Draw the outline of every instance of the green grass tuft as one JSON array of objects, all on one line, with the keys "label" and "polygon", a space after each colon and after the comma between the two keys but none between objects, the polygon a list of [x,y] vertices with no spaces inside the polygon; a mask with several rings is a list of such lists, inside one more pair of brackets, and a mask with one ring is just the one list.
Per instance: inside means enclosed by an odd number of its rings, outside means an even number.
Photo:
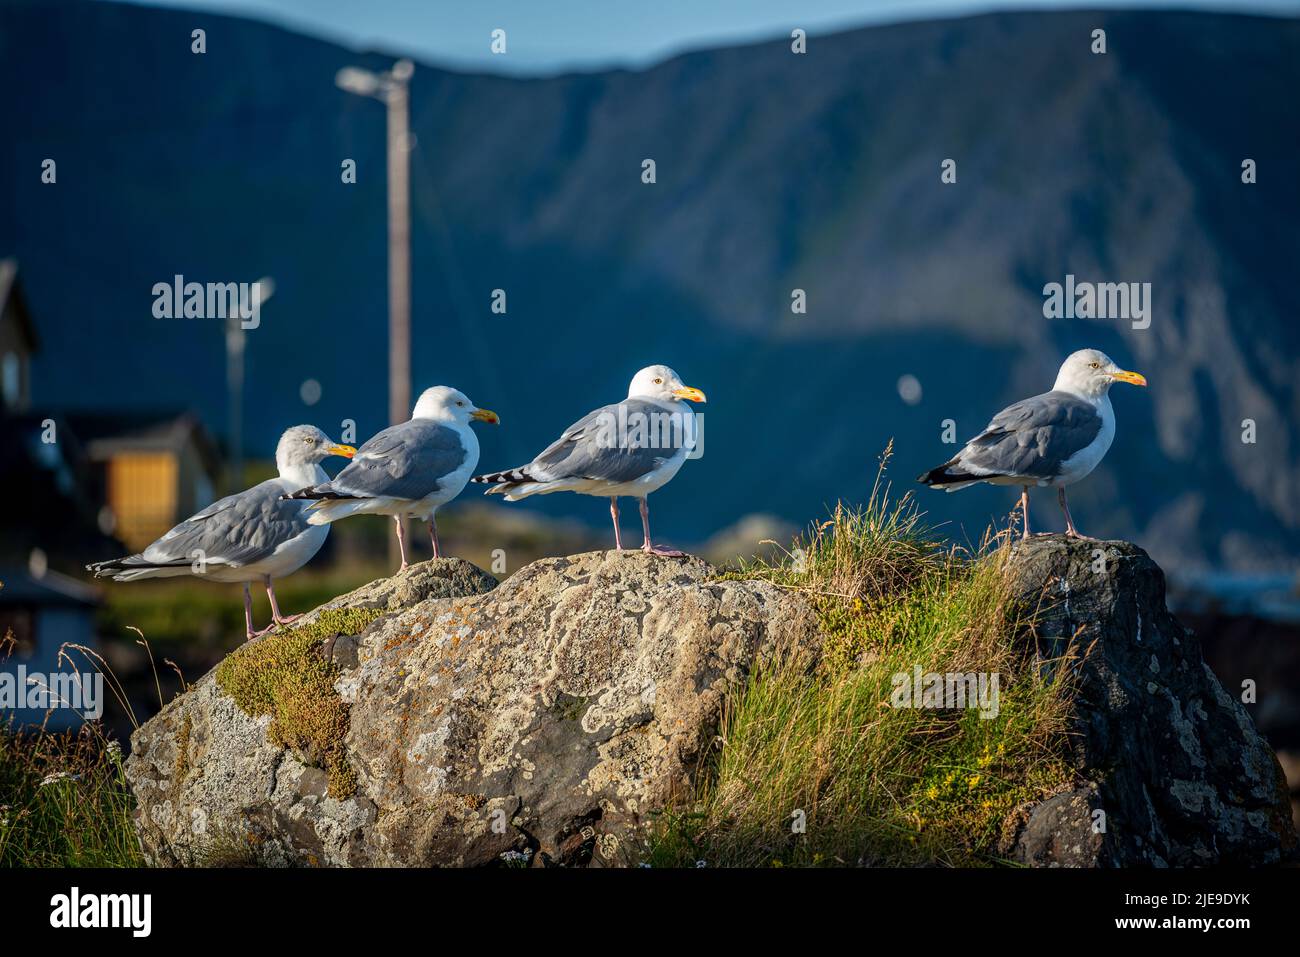
[{"label": "green grass tuft", "polygon": [[88,723],[78,731],[57,734],[44,731],[19,734],[0,726],[0,867],[143,867],[143,858],[132,821],[133,799],[125,778],[121,748],[104,737],[99,723]]},{"label": "green grass tuft", "polygon": [[[1014,607],[1005,570],[1006,552],[990,539],[975,555],[944,545],[926,528],[910,494],[893,502],[878,480],[865,507],[838,506],[829,519],[810,528],[781,562],[752,564],[724,577],[762,579],[806,594],[819,615],[825,641],[822,661],[813,671],[796,659],[778,660],[753,674],[745,688],[728,701],[720,726],[721,747],[712,755],[692,802],[660,814],[644,857],[653,866],[707,866],[934,865],[967,866],[998,863],[997,845],[1005,823],[1019,805],[1053,791],[1071,776],[1061,752],[1065,738],[1068,689],[1064,681],[1048,682],[1030,653],[1014,639],[1027,627]],[[891,706],[894,678],[918,666],[926,673],[996,673],[999,677],[998,716],[985,720],[975,708],[926,709]]]},{"label": "green grass tuft", "polygon": [[348,709],[333,687],[340,670],[320,653],[320,646],[330,636],[359,634],[370,623],[386,613],[379,609],[351,609],[325,611],[311,624],[278,632],[247,644],[229,655],[218,667],[216,679],[220,688],[251,716],[271,715],[272,719],[268,732],[271,741],[298,754],[307,763],[327,771],[329,796],[341,799],[356,793],[357,775],[346,755],[344,740],[348,727]]}]

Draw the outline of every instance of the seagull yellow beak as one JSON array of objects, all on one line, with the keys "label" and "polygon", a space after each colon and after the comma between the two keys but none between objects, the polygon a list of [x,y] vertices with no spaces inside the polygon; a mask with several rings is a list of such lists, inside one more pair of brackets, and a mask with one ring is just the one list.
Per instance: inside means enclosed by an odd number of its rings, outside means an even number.
[{"label": "seagull yellow beak", "polygon": [[672,393],[675,397],[695,402],[706,402],[706,396],[701,390],[690,387],[685,387],[676,390]]},{"label": "seagull yellow beak", "polygon": [[500,423],[499,416],[494,412],[490,410],[478,408],[471,413],[471,418],[480,421],[495,425]]},{"label": "seagull yellow beak", "polygon": [[1111,374],[1114,380],[1145,387],[1147,385],[1147,381],[1143,375],[1135,372],[1121,370]]},{"label": "seagull yellow beak", "polygon": [[336,455],[351,459],[355,455],[357,450],[353,446],[339,444],[330,447],[326,450],[329,455]]}]

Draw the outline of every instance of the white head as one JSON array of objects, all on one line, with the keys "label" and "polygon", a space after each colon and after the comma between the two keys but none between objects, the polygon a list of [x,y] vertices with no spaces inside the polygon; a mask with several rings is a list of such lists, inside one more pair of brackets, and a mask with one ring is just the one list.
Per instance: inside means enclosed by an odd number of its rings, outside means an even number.
[{"label": "white head", "polygon": [[1071,354],[1061,366],[1053,389],[1067,392],[1086,398],[1095,399],[1106,394],[1111,384],[1117,381],[1143,386],[1147,384],[1143,375],[1121,369],[1106,354],[1094,349],[1084,349]]},{"label": "white head", "polygon": [[694,402],[706,402],[705,394],[700,390],[686,386],[676,372],[665,365],[652,365],[640,370],[631,381],[628,392],[628,398],[643,398],[664,401],[672,401],[684,399]]},{"label": "white head", "polygon": [[412,419],[430,419],[467,425],[472,419],[499,425],[499,418],[494,412],[476,407],[465,394],[456,389],[445,386],[435,386],[424,391],[416,403]]},{"label": "white head", "polygon": [[351,446],[336,444],[324,432],[312,425],[299,425],[290,428],[283,433],[277,445],[276,456],[277,469],[282,472],[316,464],[332,454],[351,458],[357,450]]}]

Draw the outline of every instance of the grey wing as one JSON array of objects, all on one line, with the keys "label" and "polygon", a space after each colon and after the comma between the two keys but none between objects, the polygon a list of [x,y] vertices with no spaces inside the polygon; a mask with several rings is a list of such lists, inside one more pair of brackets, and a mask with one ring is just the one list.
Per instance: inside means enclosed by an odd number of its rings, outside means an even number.
[{"label": "grey wing", "polygon": [[578,478],[607,481],[616,484],[633,481],[654,471],[675,453],[673,448],[656,447],[636,441],[631,429],[620,427],[619,410],[622,406],[628,416],[621,421],[627,422],[633,414],[665,413],[661,407],[641,400],[628,399],[624,402],[603,407],[594,411],[575,423],[554,443],[536,457],[528,470],[543,475],[549,481]]},{"label": "grey wing", "polygon": [[153,564],[184,564],[198,559],[239,567],[254,563],[268,557],[281,545],[307,530],[304,502],[280,500],[285,488],[277,480],[271,480],[220,500],[175,527],[141,553],[141,557]]},{"label": "grey wing", "polygon": [[1092,443],[1101,430],[1102,420],[1094,405],[1067,393],[1054,391],[1017,402],[996,415],[982,433],[969,441],[959,456],[960,462],[970,470],[987,474],[1049,478],[1059,474],[1063,462]]},{"label": "grey wing", "polygon": [[426,420],[412,420],[385,429],[367,441],[335,479],[321,488],[335,493],[340,498],[367,498],[388,497],[407,500],[419,500],[440,490],[440,481],[464,465],[468,453],[458,433],[444,425]]}]

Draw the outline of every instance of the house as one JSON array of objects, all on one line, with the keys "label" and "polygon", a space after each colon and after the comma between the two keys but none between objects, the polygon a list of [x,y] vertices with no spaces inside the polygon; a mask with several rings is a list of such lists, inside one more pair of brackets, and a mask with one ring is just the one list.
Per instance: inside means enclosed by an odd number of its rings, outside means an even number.
[{"label": "house", "polygon": [[0,260],[0,449],[0,493],[6,501],[24,503],[22,508],[10,508],[0,535],[0,562],[23,567],[35,549],[65,570],[121,554],[123,545],[137,551],[212,501],[221,465],[216,443],[194,414],[177,410],[60,412],[32,407],[31,361],[40,344],[20,283],[15,259]]},{"label": "house", "polygon": [[79,727],[86,717],[97,717],[106,704],[104,682],[91,657],[79,648],[98,653],[95,618],[98,601],[95,589],[36,563],[30,569],[0,566],[0,726],[43,727],[54,732]]},{"label": "house", "polygon": [[106,510],[105,526],[133,552],[142,549],[175,525],[212,501],[222,465],[215,440],[197,418],[190,412],[156,411],[109,413],[69,413],[66,418],[71,429],[84,446],[94,476],[91,494],[103,502]]},{"label": "house", "polygon": [[22,413],[30,404],[31,356],[38,350],[38,341],[18,278],[17,261],[11,258],[0,259],[0,410],[7,414]]}]

